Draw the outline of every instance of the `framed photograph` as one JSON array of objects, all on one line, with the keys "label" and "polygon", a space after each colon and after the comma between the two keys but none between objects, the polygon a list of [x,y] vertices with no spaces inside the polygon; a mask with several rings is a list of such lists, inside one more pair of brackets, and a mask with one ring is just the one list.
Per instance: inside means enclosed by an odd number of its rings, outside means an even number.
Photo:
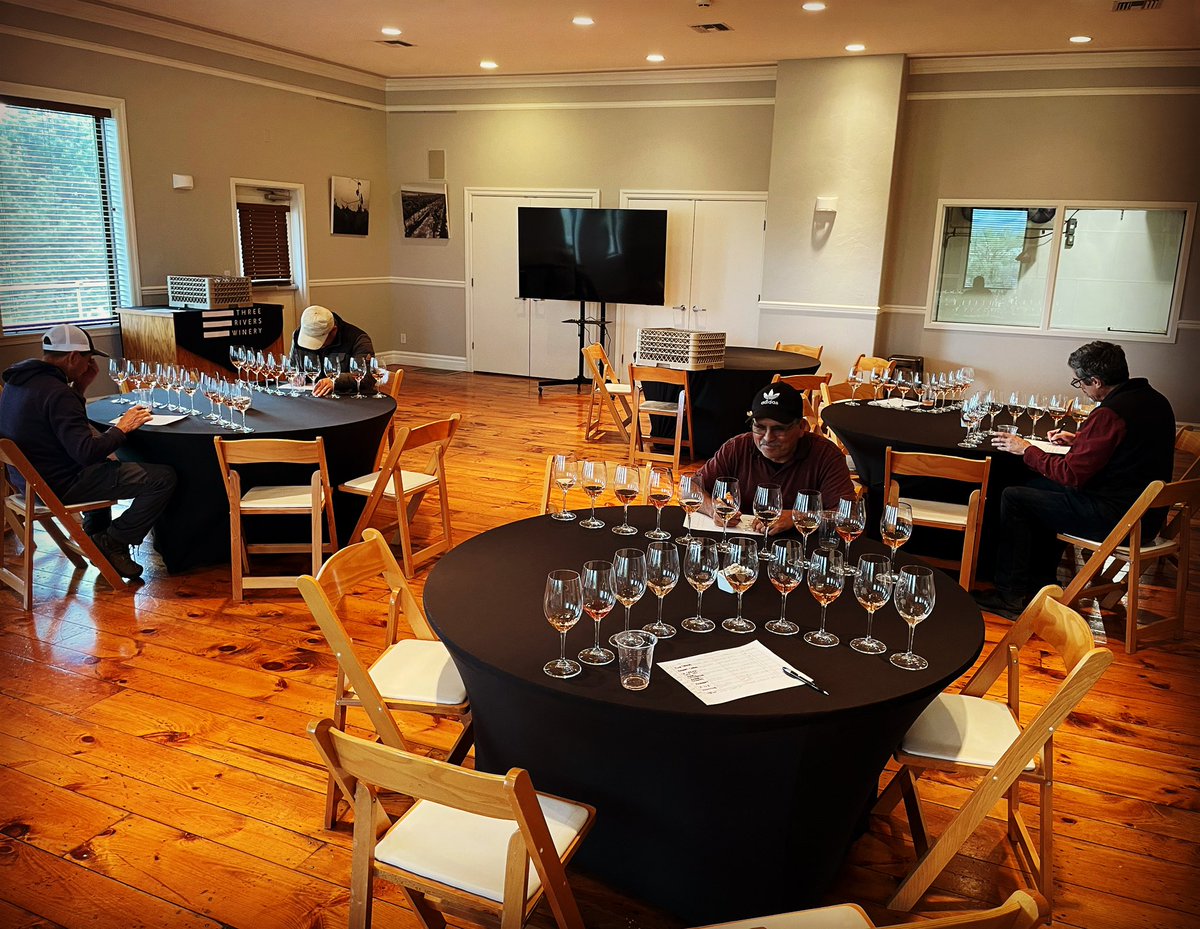
[{"label": "framed photograph", "polygon": [[358,178],[332,176],[331,181],[331,233],[337,235],[368,236],[369,216],[370,181]]},{"label": "framed photograph", "polygon": [[402,183],[401,188],[401,197],[404,231],[405,238],[421,238],[448,239],[447,186],[443,183]]}]

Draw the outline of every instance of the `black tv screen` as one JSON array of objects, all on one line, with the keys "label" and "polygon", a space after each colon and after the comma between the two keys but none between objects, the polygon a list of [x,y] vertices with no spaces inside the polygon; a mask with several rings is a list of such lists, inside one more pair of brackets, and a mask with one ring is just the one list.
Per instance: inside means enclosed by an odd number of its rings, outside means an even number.
[{"label": "black tv screen", "polygon": [[518,231],[519,297],[527,298],[654,305],[664,305],[667,210],[594,209],[539,207],[518,207]]}]

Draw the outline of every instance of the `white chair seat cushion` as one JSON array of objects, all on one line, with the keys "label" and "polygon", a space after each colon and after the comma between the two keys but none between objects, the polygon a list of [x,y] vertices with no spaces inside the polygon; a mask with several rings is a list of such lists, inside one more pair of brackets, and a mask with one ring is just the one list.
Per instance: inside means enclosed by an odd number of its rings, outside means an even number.
[{"label": "white chair seat cushion", "polygon": [[312,490],[310,485],[269,485],[250,488],[242,497],[240,506],[243,511],[252,511],[256,509],[293,509],[307,511],[312,510]]},{"label": "white chair seat cushion", "polygon": [[745,919],[706,926],[701,929],[872,929],[873,925],[860,907],[854,905],[846,904],[788,913],[784,913],[752,919]]},{"label": "white chair seat cushion", "polygon": [[[982,767],[992,767],[1020,734],[1020,729],[1006,704],[984,698],[942,693],[929,705],[905,735],[901,747],[902,753]],[[1033,770],[1035,766],[1031,759],[1024,770]]]},{"label": "white chair seat cushion", "polygon": [[[490,818],[419,799],[376,845],[376,860],[401,869],[466,891],[497,902],[502,902],[508,841],[518,827],[514,821]],[[554,846],[560,857],[587,822],[587,810],[579,805],[538,794],[539,800]],[[526,900],[538,891],[542,882],[531,862],[529,868]]]},{"label": "white chair seat cushion", "polygon": [[658,414],[676,416],[679,411],[679,407],[678,402],[645,400],[640,404],[640,410],[649,414]]},{"label": "white chair seat cushion", "polygon": [[[414,472],[401,469],[401,476],[404,493],[408,495],[429,487],[437,482],[437,474],[428,474],[421,472]],[[381,472],[377,471],[371,474],[356,478],[342,485],[341,489],[353,492],[357,492],[369,495],[373,489]],[[394,484],[390,479],[385,486],[384,496],[390,499],[395,499]]]},{"label": "white chair seat cushion", "polygon": [[443,642],[430,640],[406,639],[393,644],[371,665],[368,673],[385,700],[432,704],[457,705],[466,701],[466,689]]},{"label": "white chair seat cushion", "polygon": [[631,387],[627,384],[612,382],[608,382],[604,385],[607,392],[611,394],[616,394],[629,395],[631,392]]},{"label": "white chair seat cushion", "polygon": [[934,524],[943,526],[964,528],[967,524],[968,508],[967,504],[959,504],[937,501],[922,500],[904,497],[899,497],[900,502],[909,504],[912,509],[914,523],[925,524]]},{"label": "white chair seat cushion", "polygon": [[[1140,547],[1140,552],[1144,555],[1151,555],[1161,552],[1173,551],[1177,546],[1177,542],[1173,540],[1165,540],[1158,538],[1149,544],[1143,543]],[[1099,548],[1103,543],[1064,533],[1059,533],[1058,538],[1062,541],[1094,550]],[[1130,555],[1130,548],[1126,546],[1118,546],[1114,551],[1114,555],[1123,560],[1128,560]]]},{"label": "white chair seat cushion", "polygon": [[[64,504],[65,509],[69,512],[82,512],[89,509],[115,506],[118,501],[114,500],[96,500],[73,504]],[[24,512],[25,504],[25,498],[23,494],[15,493],[8,496],[6,504],[19,513]],[[39,500],[36,500],[33,514],[36,518],[47,517],[51,515],[51,510]]]}]

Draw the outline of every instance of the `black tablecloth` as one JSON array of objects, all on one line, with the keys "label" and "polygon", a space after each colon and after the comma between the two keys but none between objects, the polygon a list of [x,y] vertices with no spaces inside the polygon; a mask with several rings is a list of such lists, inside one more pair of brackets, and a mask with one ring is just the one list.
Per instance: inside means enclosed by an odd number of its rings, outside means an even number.
[{"label": "black tablecloth", "polygon": [[[539,516],[498,528],[459,545],[433,568],[424,591],[425,608],[464,678],[474,709],[477,768],[498,773],[516,765],[529,769],[537,788],[595,804],[597,823],[575,860],[580,868],[698,924],[815,904],[838,870],[873,801],[880,772],[902,735],[929,702],[973,663],[983,644],[980,610],[950,578],[937,571],[938,607],[917,632],[915,650],[931,661],[927,672],[897,670],[884,656],[861,656],[845,643],[865,631],[865,613],[848,590],[829,609],[829,628],[844,640],[837,648],[822,649],[764,632],[763,622],[778,615],[780,599],[764,574],[745,596],[745,615],[760,627],[748,637],[719,630],[703,636],[683,631],[656,646],[655,662],[744,645],[755,638],[824,685],[830,697],[801,686],[708,708],[659,668],[645,692],[622,690],[615,663],[561,682],[543,675],[542,664],[558,655],[558,637],[542,616],[542,597],[546,572],[597,558],[611,559],[618,547],[646,547],[646,538],[614,536],[620,510],[599,510],[608,527],[594,532]],[[674,625],[695,611],[695,593],[683,580],[664,600],[664,618]],[[877,618],[875,632],[894,651],[903,650],[908,629],[890,605]],[[803,587],[789,597],[788,614],[804,631],[817,627],[819,608]],[[736,598],[713,587],[705,595],[704,614],[718,621],[733,614]],[[593,624],[585,617],[568,636],[569,657],[592,643]],[[656,601],[650,592],[632,611],[635,627],[654,620]],[[624,610],[619,604],[602,625],[602,640],[622,626]],[[653,509],[635,506],[630,519],[643,530],[653,525]],[[664,526],[678,531],[683,513],[674,507],[665,511]],[[858,542],[853,552],[880,549],[876,542]]]},{"label": "black tablecloth", "polygon": [[[172,574],[202,565],[225,563],[229,560],[229,509],[213,443],[214,434],[233,440],[240,438],[280,438],[305,440],[323,436],[331,483],[335,490],[335,515],[341,543],[347,542],[365,498],[336,492],[337,484],[370,472],[380,440],[397,404],[390,396],[332,399],[327,398],[276,396],[256,392],[246,421],[256,432],[245,435],[217,427],[197,416],[163,426],[145,426],[133,432],[117,454],[129,460],[171,464],[178,474],[177,490],[154,530],[154,545]],[[240,468],[245,487],[263,483],[309,483],[312,467],[260,465]],[[88,403],[88,417],[101,429],[129,408],[103,397]],[[207,412],[209,404],[197,396],[197,408]],[[298,530],[307,535],[309,527],[307,515]],[[246,526],[254,533],[256,520]]]},{"label": "black tablecloth", "polygon": [[[697,458],[709,458],[724,441],[746,430],[747,413],[756,392],[771,381],[775,373],[786,375],[812,373],[820,366],[819,360],[810,356],[789,352],[750,347],[730,346],[726,348],[724,368],[688,372],[689,390],[693,406],[692,417],[695,434],[694,452]],[[647,390],[647,396],[653,399],[674,400],[678,395],[678,388],[656,387]],[[674,435],[674,424],[661,417],[653,417],[654,435]]]}]

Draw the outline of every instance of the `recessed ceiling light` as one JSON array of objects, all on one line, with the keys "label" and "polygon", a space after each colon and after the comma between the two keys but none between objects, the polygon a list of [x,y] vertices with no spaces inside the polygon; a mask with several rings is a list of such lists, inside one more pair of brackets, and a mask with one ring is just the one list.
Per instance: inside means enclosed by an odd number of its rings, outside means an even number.
[{"label": "recessed ceiling light", "polygon": [[1069,38],[1070,43],[1081,44],[1086,44],[1092,42],[1092,37],[1081,35],[1073,36]]},{"label": "recessed ceiling light", "polygon": [[495,61],[489,60],[482,60],[480,63],[480,67],[484,69],[489,70],[497,69],[498,65]]},{"label": "recessed ceiling light", "polygon": [[402,30],[394,27],[385,27],[381,29],[381,33],[387,36],[398,36],[402,34]]},{"label": "recessed ceiling light", "polygon": [[589,16],[584,15],[574,16],[572,21],[574,25],[583,26],[589,26],[594,24],[594,20]]},{"label": "recessed ceiling light", "polygon": [[860,52],[865,50],[866,46],[861,43],[852,43],[845,46],[845,50],[851,52]]},{"label": "recessed ceiling light", "polygon": [[646,56],[646,61],[654,63],[659,63],[665,61],[665,56],[657,53],[653,53]]},{"label": "recessed ceiling light", "polygon": [[826,9],[826,4],[823,2],[806,2],[802,4],[802,9],[809,12],[817,12]]}]

